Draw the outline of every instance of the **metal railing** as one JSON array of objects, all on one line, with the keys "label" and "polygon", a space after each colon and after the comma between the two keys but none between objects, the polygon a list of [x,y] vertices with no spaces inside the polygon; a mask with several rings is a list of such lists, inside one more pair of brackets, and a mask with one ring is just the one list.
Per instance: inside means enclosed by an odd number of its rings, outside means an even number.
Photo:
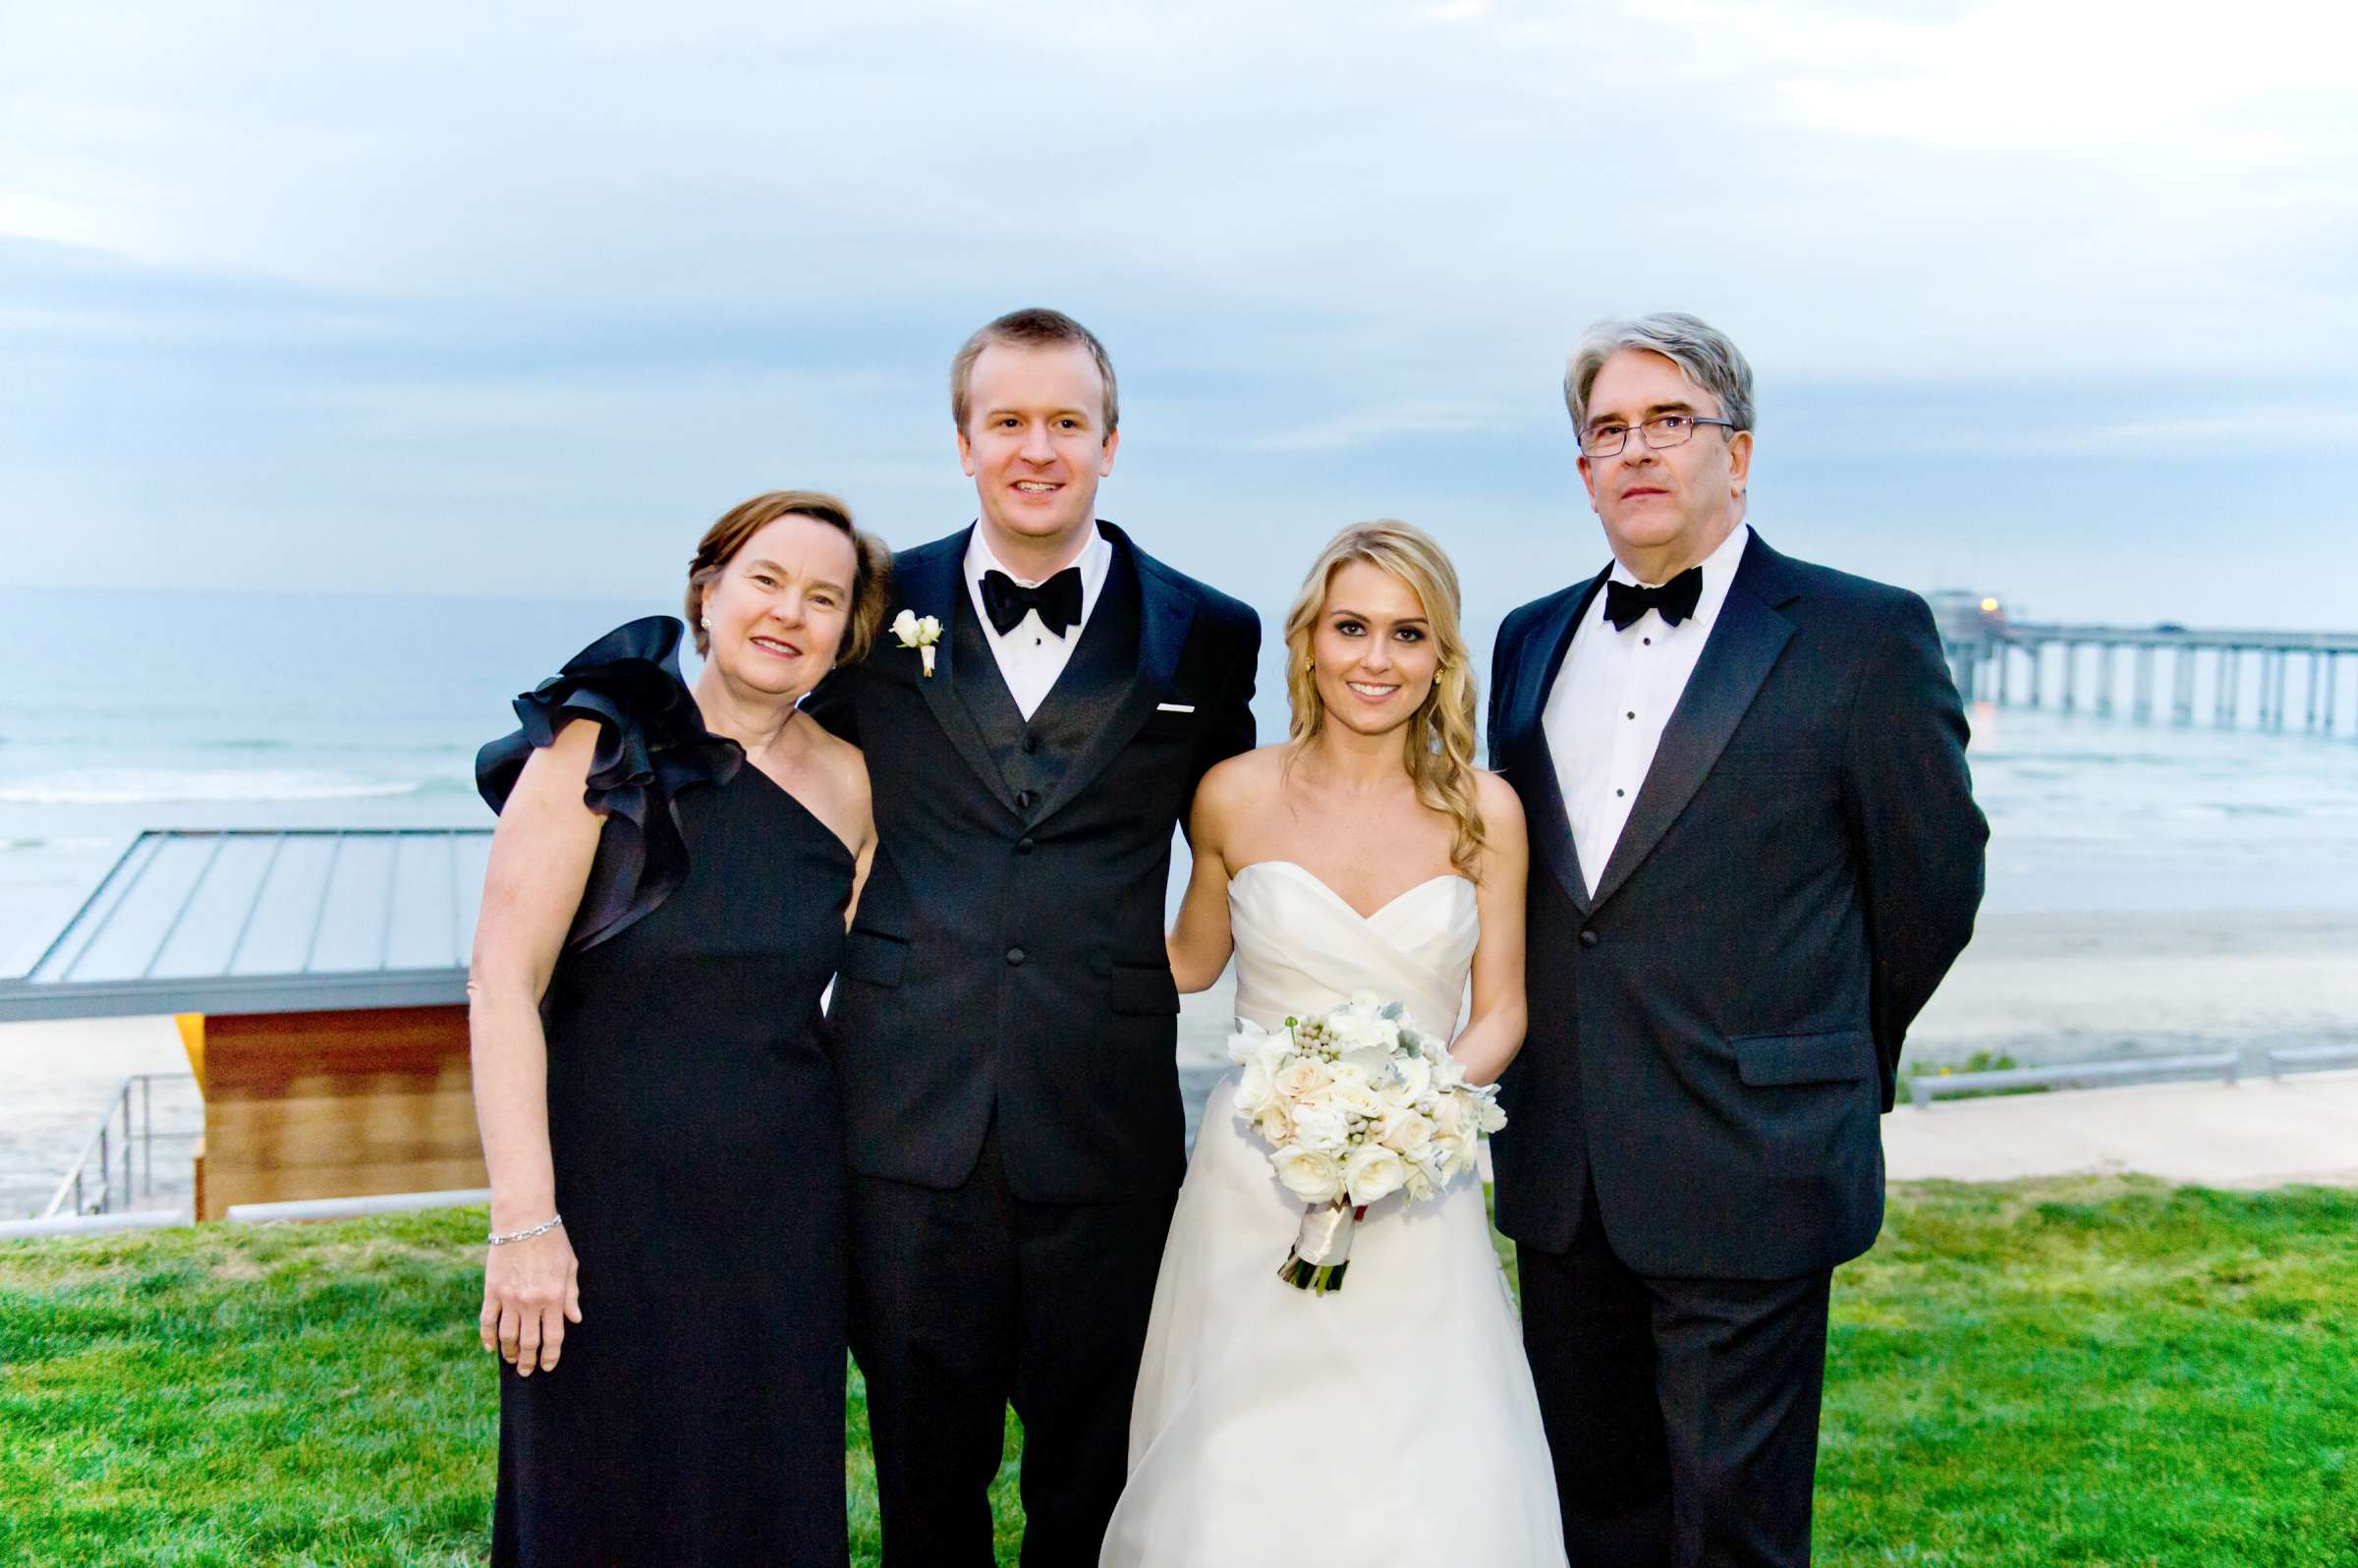
[{"label": "metal railing", "polygon": [[2310,1047],[2273,1048],[2265,1052],[2271,1079],[2280,1079],[2289,1073],[2328,1070],[2337,1067],[2358,1066],[2358,1041]]},{"label": "metal railing", "polygon": [[1922,1075],[1906,1080],[1911,1100],[1916,1107],[1927,1108],[1935,1098],[1969,1095],[2006,1090],[2036,1090],[2150,1082],[2192,1075],[2217,1078],[2231,1086],[2239,1082],[2242,1058],[2235,1051],[2097,1061],[2065,1066]]},{"label": "metal railing", "polygon": [[96,1128],[56,1190],[41,1217],[113,1213],[131,1205],[136,1198],[155,1192],[153,1150],[154,1142],[196,1141],[200,1129],[157,1129],[154,1118],[154,1086],[158,1083],[195,1085],[194,1074],[131,1074],[120,1083]]}]

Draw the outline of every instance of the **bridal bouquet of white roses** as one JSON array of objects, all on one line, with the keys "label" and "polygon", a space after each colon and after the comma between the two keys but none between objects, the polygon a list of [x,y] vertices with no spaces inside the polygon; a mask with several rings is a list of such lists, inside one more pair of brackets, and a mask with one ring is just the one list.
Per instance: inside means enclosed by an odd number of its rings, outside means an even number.
[{"label": "bridal bouquet of white roses", "polygon": [[1343,1005],[1308,1019],[1287,1018],[1283,1033],[1272,1034],[1243,1022],[1231,1042],[1231,1057],[1243,1067],[1233,1104],[1271,1147],[1269,1159],[1281,1183],[1308,1205],[1299,1235],[1278,1274],[1289,1284],[1321,1293],[1342,1287],[1353,1229],[1368,1205],[1397,1191],[1410,1203],[1435,1198],[1452,1178],[1475,1169],[1478,1138],[1506,1124],[1493,1086],[1472,1086],[1441,1038],[1419,1030],[1403,1006],[1361,991]]}]

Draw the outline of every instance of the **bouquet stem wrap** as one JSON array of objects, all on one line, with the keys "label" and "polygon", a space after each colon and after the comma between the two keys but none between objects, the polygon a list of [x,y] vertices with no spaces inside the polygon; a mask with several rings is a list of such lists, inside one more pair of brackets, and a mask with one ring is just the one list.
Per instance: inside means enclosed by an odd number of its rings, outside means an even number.
[{"label": "bouquet stem wrap", "polygon": [[1321,1295],[1342,1289],[1354,1231],[1365,1210],[1342,1202],[1308,1205],[1295,1242],[1277,1275],[1292,1286]]}]

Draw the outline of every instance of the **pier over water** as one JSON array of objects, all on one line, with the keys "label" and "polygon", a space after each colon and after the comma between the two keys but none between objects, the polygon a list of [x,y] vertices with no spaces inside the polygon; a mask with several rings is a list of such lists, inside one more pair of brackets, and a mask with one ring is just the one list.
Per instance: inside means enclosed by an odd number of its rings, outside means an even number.
[{"label": "pier over water", "polygon": [[[2134,627],[2011,619],[1999,598],[1945,590],[1933,596],[1933,606],[1957,688],[1968,702],[2022,703],[2113,714],[2124,704],[2131,718],[2148,722],[2160,716],[2165,680],[2168,720],[2193,725],[2204,708],[2219,727],[2240,727],[2247,693],[2254,703],[2256,729],[2281,732],[2291,727],[2292,664],[2302,664],[2299,728],[2330,736],[2339,730],[2344,687],[2358,698],[2358,665],[2347,684],[2337,679],[2342,658],[2358,659],[2358,633],[2191,629],[2172,623]],[[2358,735],[2358,710],[2348,726]]]}]

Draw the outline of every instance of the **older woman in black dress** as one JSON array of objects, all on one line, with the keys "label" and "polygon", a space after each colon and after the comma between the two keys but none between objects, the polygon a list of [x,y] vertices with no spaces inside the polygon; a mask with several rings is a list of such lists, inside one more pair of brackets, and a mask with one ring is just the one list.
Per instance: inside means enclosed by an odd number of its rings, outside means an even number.
[{"label": "older woman in black dress", "polygon": [[842,1134],[818,1009],[874,839],[862,756],[795,707],[835,662],[862,657],[883,621],[891,560],[831,496],[776,491],[736,507],[707,532],[692,564],[687,604],[705,662],[692,690],[676,664],[681,623],[658,616],[617,628],[515,704],[523,727],[478,756],[478,786],[501,816],[493,842],[470,982],[476,1099],[493,1193],[480,1337],[501,1359],[501,1437],[492,1560],[497,1564],[844,1563]]}]

